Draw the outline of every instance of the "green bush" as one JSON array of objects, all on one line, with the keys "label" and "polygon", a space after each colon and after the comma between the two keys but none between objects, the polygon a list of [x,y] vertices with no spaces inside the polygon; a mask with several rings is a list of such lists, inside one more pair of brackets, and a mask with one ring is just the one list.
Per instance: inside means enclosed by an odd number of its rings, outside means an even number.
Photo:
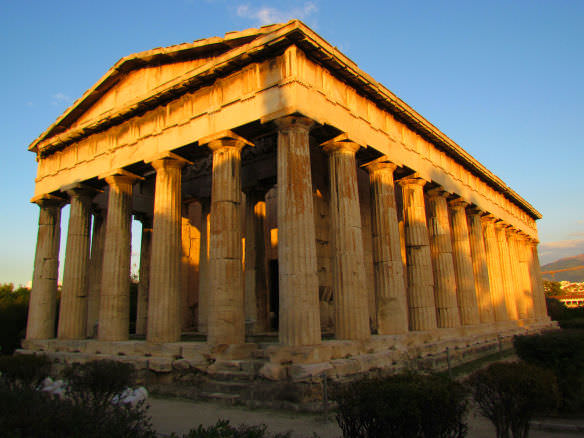
[{"label": "green bush", "polygon": [[98,408],[111,405],[113,398],[127,388],[135,385],[135,369],[133,365],[128,363],[123,363],[111,360],[95,360],[82,364],[74,364],[67,367],[63,372],[64,377],[68,384],[68,396],[82,403],[98,407]]},{"label": "green bush", "polygon": [[29,297],[30,293],[29,289],[22,287],[15,289],[13,284],[4,284],[0,286],[0,354],[12,354],[15,349],[19,348],[21,341],[25,335]]},{"label": "green bush", "polygon": [[31,388],[36,388],[45,377],[47,377],[50,371],[50,361],[45,355],[17,355],[15,356],[0,356],[0,372],[2,376],[2,380],[11,386],[27,386]]},{"label": "green bush", "polygon": [[519,357],[526,362],[552,371],[555,375],[558,383],[560,395],[560,409],[564,411],[578,411],[584,409],[584,331],[576,330],[557,330],[535,335],[518,336],[514,337],[514,346]]},{"label": "green bush", "polygon": [[558,402],[557,387],[554,375],[549,371],[523,362],[515,363],[500,363],[493,363],[488,367],[472,374],[468,381],[474,399],[478,406],[480,413],[491,421],[495,425],[497,438],[508,438],[511,431],[513,438],[527,438],[529,429],[529,422],[535,413],[544,413],[556,407]]},{"label": "green bush", "polygon": [[375,438],[379,437],[398,438],[456,438],[466,436],[467,428],[465,421],[467,409],[466,391],[462,385],[446,377],[437,375],[423,375],[409,372],[383,378],[369,378],[346,384],[336,390],[333,395],[338,404],[337,420],[345,438]]},{"label": "green bush", "polygon": [[[45,392],[39,391],[31,384],[19,385],[19,382],[38,382],[43,374],[45,364],[42,359],[34,356],[18,356],[13,358],[2,358],[0,365],[4,371],[0,384],[0,436],[20,438],[37,437],[55,438],[59,437],[68,438],[84,437],[89,438],[107,437],[116,438],[152,438],[156,437],[147,414],[147,406],[142,402],[134,406],[127,404],[112,404],[112,397],[132,382],[133,367],[123,364],[114,364],[110,361],[100,361],[69,367],[66,373],[70,380],[66,397],[62,399]],[[21,371],[16,368],[19,363],[23,366]],[[17,384],[19,390],[14,390]]]},{"label": "green bush", "polygon": [[[264,424],[251,426],[245,425],[240,425],[237,427],[231,426],[228,420],[219,419],[216,424],[208,427],[204,427],[200,424],[198,428],[190,430],[187,434],[182,435],[182,438],[287,438],[291,437],[291,432],[283,434],[270,434],[267,432],[267,428]],[[172,433],[171,437],[178,438],[178,435]]]}]

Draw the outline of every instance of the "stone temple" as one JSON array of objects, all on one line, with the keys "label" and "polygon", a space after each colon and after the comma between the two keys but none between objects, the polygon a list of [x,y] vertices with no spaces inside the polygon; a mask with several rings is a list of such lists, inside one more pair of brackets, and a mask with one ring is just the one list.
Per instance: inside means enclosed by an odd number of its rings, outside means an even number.
[{"label": "stone temple", "polygon": [[[409,365],[442,367],[447,359],[459,363],[508,345],[513,334],[539,331],[552,326],[546,310],[537,251],[536,220],[542,216],[528,202],[424,118],[299,20],[129,55],[117,63],[29,146],[39,162],[33,201],[41,208],[27,331],[22,353],[45,352],[59,362],[79,361],[108,356],[132,362],[146,373],[169,382],[192,371],[210,377],[233,370],[259,380],[308,382],[324,375],[338,379]],[[142,222],[137,311],[130,317],[131,220]],[[57,301],[61,208],[70,203],[62,288]]]}]

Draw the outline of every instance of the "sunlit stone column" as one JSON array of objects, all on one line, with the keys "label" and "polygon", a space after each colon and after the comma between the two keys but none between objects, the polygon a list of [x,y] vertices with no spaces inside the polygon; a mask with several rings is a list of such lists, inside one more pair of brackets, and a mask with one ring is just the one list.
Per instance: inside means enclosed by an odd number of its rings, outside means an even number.
[{"label": "sunlit stone column", "polygon": [[504,296],[505,304],[509,319],[514,320],[518,319],[516,304],[515,299],[514,282],[512,277],[510,256],[507,241],[505,229],[506,229],[506,225],[502,222],[498,221],[495,225],[496,234],[498,243]]},{"label": "sunlit stone column", "polygon": [[407,266],[407,283],[410,329],[415,330],[432,330],[437,328],[436,309],[434,295],[434,282],[432,270],[432,262],[424,199],[423,186],[427,183],[423,179],[415,177],[407,177],[399,181],[403,195],[405,237]]},{"label": "sunlit stone column", "polygon": [[91,248],[89,265],[88,296],[88,305],[87,336],[91,338],[95,338],[97,333],[102,285],[102,278],[105,236],[106,230],[105,211],[97,206],[93,206],[93,223],[91,237]]},{"label": "sunlit stone column", "polygon": [[495,218],[491,215],[483,216],[484,224],[484,236],[490,287],[495,319],[497,321],[508,321],[509,319],[505,302],[502,279],[503,277],[500,258],[499,247],[497,237],[495,230]]},{"label": "sunlit stone column", "polygon": [[524,294],[521,278],[520,257],[516,234],[512,228],[506,228],[506,234],[509,251],[509,255],[513,285],[514,295],[517,311],[518,319],[523,320],[528,319],[527,302],[527,298]]},{"label": "sunlit stone column", "polygon": [[521,293],[526,299],[527,314],[530,319],[536,317],[534,298],[532,290],[531,271],[530,263],[531,253],[530,249],[528,248],[527,241],[521,233],[518,233],[517,238],[517,245],[519,256],[519,269],[520,289]]},{"label": "sunlit stone column", "polygon": [[135,217],[142,223],[141,242],[140,256],[139,277],[137,303],[136,326],[136,335],[146,335],[148,314],[148,300],[149,292],[150,272],[152,233],[152,218],[148,215],[142,214]]},{"label": "sunlit stone column", "polygon": [[58,328],[58,339],[82,339],[86,337],[87,317],[87,287],[90,238],[91,202],[96,190],[79,185],[66,189],[70,197],[70,213],[66,249]]},{"label": "sunlit stone column", "polygon": [[265,191],[251,190],[246,193],[245,246],[245,319],[250,322],[252,333],[265,332],[268,328],[268,295],[266,279],[265,240],[265,227],[266,205],[264,199]]},{"label": "sunlit stone column", "polygon": [[482,323],[492,323],[494,320],[493,302],[489,280],[489,271],[487,265],[487,261],[481,216],[482,212],[477,209],[469,209],[468,214],[469,237],[477,298],[480,321]]},{"label": "sunlit stone column", "polygon": [[201,230],[200,245],[199,286],[198,309],[198,332],[207,334],[208,329],[209,293],[209,244],[210,222],[210,204],[208,199],[201,202]]},{"label": "sunlit stone column", "polygon": [[528,239],[528,245],[530,258],[532,285],[533,297],[536,319],[541,320],[549,320],[542,279],[537,246],[538,242],[533,239]]},{"label": "sunlit stone column", "polygon": [[33,340],[54,338],[55,332],[56,302],[59,258],[61,209],[65,202],[60,198],[48,194],[38,199],[32,199],[40,208],[39,223],[32,288],[30,298],[26,335],[26,339]]},{"label": "sunlit stone column", "polygon": [[131,217],[132,185],[141,177],[121,169],[110,175],[103,176],[109,187],[102,277],[102,289],[101,293],[98,329],[98,339],[102,341],[123,341],[129,339],[129,325],[130,295],[129,290],[131,262]]},{"label": "sunlit stone column", "polygon": [[291,116],[276,120],[278,126],[277,165],[277,200],[279,283],[279,341],[285,345],[312,345],[321,343],[315,229],[309,141],[309,132],[313,122],[307,118]]},{"label": "sunlit stone column", "polygon": [[396,165],[386,161],[377,161],[367,165],[366,168],[369,172],[372,197],[372,223],[373,247],[378,333],[382,335],[404,333],[408,331],[408,313],[407,300],[402,261],[399,229],[396,205],[394,179],[393,175]]},{"label": "sunlit stone column", "polygon": [[153,227],[151,253],[149,294],[148,299],[147,341],[157,343],[176,342],[180,340],[181,332],[180,302],[181,270],[181,170],[189,161],[171,153],[150,162],[156,171]]},{"label": "sunlit stone column", "polygon": [[360,146],[342,135],[323,144],[323,150],[329,155],[330,203],[333,249],[333,293],[335,304],[335,334],[337,339],[363,340],[370,337],[368,298],[365,280],[365,274],[363,244],[355,156]]},{"label": "sunlit stone column", "polygon": [[456,199],[449,202],[450,210],[451,214],[453,255],[457,286],[457,294],[461,325],[477,325],[480,321],[478,308],[472,257],[471,254],[469,232],[466,211],[467,203],[461,199]]},{"label": "sunlit stone column", "polygon": [[245,342],[245,324],[242,261],[242,245],[241,196],[241,149],[251,143],[231,132],[226,132],[200,141],[200,144],[207,144],[213,153],[210,237],[210,257],[209,261],[210,287],[207,341],[211,344],[240,344]]},{"label": "sunlit stone column", "polygon": [[460,319],[457,298],[456,278],[455,276],[448,208],[447,201],[448,193],[440,188],[435,188],[428,191],[428,227],[434,279],[434,291],[438,328],[451,328],[460,326]]}]

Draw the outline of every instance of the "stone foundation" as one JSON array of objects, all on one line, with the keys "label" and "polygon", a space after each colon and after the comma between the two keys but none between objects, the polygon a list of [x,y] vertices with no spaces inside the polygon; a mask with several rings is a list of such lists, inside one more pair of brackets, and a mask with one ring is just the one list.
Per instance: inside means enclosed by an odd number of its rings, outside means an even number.
[{"label": "stone foundation", "polygon": [[498,323],[496,327],[478,325],[428,332],[410,332],[406,334],[390,336],[374,335],[369,340],[357,341],[326,340],[317,346],[288,347],[273,343],[248,343],[237,345],[220,345],[212,347],[203,342],[182,342],[163,344],[155,344],[144,341],[102,342],[95,340],[25,340],[19,354],[47,354],[55,363],[53,371],[56,375],[65,365],[99,359],[109,359],[132,363],[137,369],[139,378],[151,391],[195,399],[221,399],[233,402],[237,401],[252,405],[290,408],[290,403],[300,403],[304,409],[320,409],[324,377],[331,385],[378,373],[393,373],[405,369],[441,371],[465,363],[498,352],[512,349],[512,340],[514,335],[531,334],[554,328],[556,324],[546,321],[533,323],[520,327],[512,322]]}]

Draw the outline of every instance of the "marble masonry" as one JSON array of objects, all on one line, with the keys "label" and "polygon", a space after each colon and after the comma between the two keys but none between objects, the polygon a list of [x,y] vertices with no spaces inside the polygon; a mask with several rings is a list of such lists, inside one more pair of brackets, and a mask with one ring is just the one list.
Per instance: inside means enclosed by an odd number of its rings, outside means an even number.
[{"label": "marble masonry", "polygon": [[[39,164],[32,201],[41,208],[27,331],[21,353],[45,352],[59,361],[80,361],[98,357],[116,357],[158,375],[194,370],[211,375],[225,369],[247,370],[258,379],[305,381],[325,375],[341,379],[377,368],[398,368],[419,360],[440,367],[446,353],[449,360],[464,361],[507,345],[514,334],[543,330],[554,326],[547,315],[537,251],[537,210],[443,133],[304,24],[296,20],[131,55],[118,62],[29,146]],[[130,272],[133,219],[141,222],[140,261],[136,311],[131,313]],[[69,203],[65,255],[60,262],[61,209]],[[57,310],[59,262],[64,270]]]}]

